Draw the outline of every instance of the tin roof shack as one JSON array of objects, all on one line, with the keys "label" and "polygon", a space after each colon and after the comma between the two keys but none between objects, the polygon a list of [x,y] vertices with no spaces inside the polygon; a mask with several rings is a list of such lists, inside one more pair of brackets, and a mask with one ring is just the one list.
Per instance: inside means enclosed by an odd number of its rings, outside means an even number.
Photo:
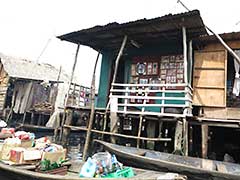
[{"label": "tin roof shack", "polygon": [[[201,124],[202,126],[201,131],[197,130],[197,126],[190,126],[191,132],[198,133],[198,135],[192,135],[195,136],[195,140],[200,138],[196,138],[201,133],[203,141],[198,143],[202,145],[202,157],[208,157],[215,153],[217,160],[222,160],[226,153],[231,155],[240,163],[239,154],[240,150],[239,137],[240,110],[239,85],[239,66],[237,62],[218,41],[215,36],[204,36],[194,40],[195,49],[194,54],[193,85],[193,96],[194,114],[197,117],[191,122],[191,125]],[[240,32],[235,32],[231,33],[225,33],[220,35],[229,46],[240,56]],[[196,147],[191,147],[195,152],[201,148],[194,146]]]},{"label": "tin roof shack", "polygon": [[[102,53],[102,59],[100,80],[97,107],[108,109],[110,104],[111,123],[110,134],[116,136],[125,137],[129,138],[124,143],[132,143],[138,146],[144,146],[144,143],[140,144],[140,140],[147,140],[147,146],[151,148],[165,148],[171,151],[176,150],[182,151],[182,139],[184,139],[184,153],[187,154],[187,128],[186,117],[192,116],[192,94],[191,81],[190,77],[192,64],[192,39],[207,34],[198,10],[188,12],[174,15],[171,14],[157,18],[151,19],[143,19],[131,22],[120,24],[115,22],[102,26],[97,26],[63,35],[57,38],[74,43],[88,46]],[[117,121],[119,121],[121,132],[131,134],[127,136],[118,133]],[[176,139],[176,142],[167,143],[172,139]],[[161,146],[156,147],[155,144],[161,144]],[[130,139],[136,139],[131,142]]]},{"label": "tin roof shack", "polygon": [[[26,60],[11,57],[1,54],[0,59],[0,88],[1,92],[0,97],[0,110],[7,119],[6,114],[3,113],[6,108],[9,109],[11,108],[11,114],[23,116],[22,115],[31,110],[37,112],[43,112],[49,115],[53,110],[56,98],[57,92],[57,87],[56,83],[58,78],[59,70],[52,66],[48,64],[41,64]],[[63,75],[60,78],[60,80],[67,80],[67,76]]]}]

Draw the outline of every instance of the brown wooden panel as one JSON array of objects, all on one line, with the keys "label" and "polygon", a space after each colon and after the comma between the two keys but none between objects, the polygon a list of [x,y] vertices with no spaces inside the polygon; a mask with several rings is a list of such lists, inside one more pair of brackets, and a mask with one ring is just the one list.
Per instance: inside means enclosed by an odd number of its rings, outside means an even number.
[{"label": "brown wooden panel", "polygon": [[225,61],[222,60],[225,58],[225,51],[218,51],[208,52],[204,51],[202,52],[196,52],[195,54],[195,58],[194,67],[209,68],[225,68]]},{"label": "brown wooden panel", "polygon": [[196,105],[202,106],[221,107],[225,107],[226,105],[226,74],[227,62],[226,64],[227,58],[227,54],[225,50],[221,50],[223,51],[201,51],[195,52],[193,79],[193,89],[194,87],[193,96],[193,104]]},{"label": "brown wooden panel", "polygon": [[225,90],[223,89],[207,89],[201,88],[203,89],[195,88],[194,87],[194,92],[193,97],[194,101],[194,105],[208,106],[223,107],[224,107],[225,101]]},{"label": "brown wooden panel", "polygon": [[206,86],[206,87],[210,86],[215,87],[225,87],[225,70],[196,70],[195,68],[194,73],[194,79],[196,84],[194,85],[202,86]]},{"label": "brown wooden panel", "polygon": [[209,118],[225,119],[227,119],[227,112],[226,108],[222,108],[210,107],[204,107],[204,117]]}]

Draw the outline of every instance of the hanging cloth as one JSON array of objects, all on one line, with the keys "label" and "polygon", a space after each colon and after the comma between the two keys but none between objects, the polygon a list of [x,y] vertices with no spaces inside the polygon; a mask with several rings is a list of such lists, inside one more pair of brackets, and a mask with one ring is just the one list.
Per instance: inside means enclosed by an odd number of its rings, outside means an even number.
[{"label": "hanging cloth", "polygon": [[[237,60],[234,58],[234,64],[235,72],[235,76],[233,88],[233,94],[237,96],[239,96],[240,90],[240,79],[239,75],[240,76],[239,74],[240,66]],[[235,52],[240,58],[240,50],[235,50]]]}]

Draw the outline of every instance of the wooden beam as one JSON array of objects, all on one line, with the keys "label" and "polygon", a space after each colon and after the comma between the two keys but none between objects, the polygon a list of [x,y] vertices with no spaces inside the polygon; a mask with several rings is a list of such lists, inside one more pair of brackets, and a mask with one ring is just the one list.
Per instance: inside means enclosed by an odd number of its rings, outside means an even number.
[{"label": "wooden beam", "polygon": [[184,64],[184,83],[188,83],[187,70],[188,70],[187,67],[187,42],[186,27],[183,26],[182,28],[183,42],[183,50]]},{"label": "wooden beam", "polygon": [[95,79],[96,69],[100,53],[101,52],[98,52],[94,67],[93,76],[92,76],[91,93],[91,110],[90,117],[88,125],[87,134],[85,143],[83,153],[83,160],[86,161],[87,157],[88,150],[90,142],[91,135],[91,131],[94,119],[95,109]]},{"label": "wooden beam", "polygon": [[230,54],[237,60],[238,64],[240,64],[240,57],[228,46],[220,36],[209,28],[209,27],[206,26],[204,27],[214,35],[216,36],[216,37],[219,41]]},{"label": "wooden beam", "polygon": [[193,51],[192,44],[192,40],[190,40],[189,43],[189,65],[190,69],[189,74],[189,84],[193,84],[191,83],[192,81],[192,76],[193,62]]},{"label": "wooden beam", "polygon": [[208,125],[204,124],[202,126],[201,124],[201,129],[202,141],[201,139],[202,145],[202,158],[207,158],[208,146]]},{"label": "wooden beam", "polygon": [[[139,137],[131,135],[127,135],[118,133],[109,132],[98,130],[92,129],[91,132],[95,133],[108,135],[121,137],[125,138],[138,139],[152,141],[165,141],[169,142],[173,139],[169,138],[153,138],[143,137]],[[64,125],[65,128],[69,128],[75,130],[81,130],[85,131],[88,129],[86,128],[74,126]]]},{"label": "wooden beam", "polygon": [[182,145],[183,129],[183,123],[180,121],[176,121],[175,135],[174,138],[174,151],[175,153],[180,152],[182,153]]},{"label": "wooden beam", "polygon": [[[216,37],[219,41],[230,54],[237,60],[240,65],[240,57],[228,46],[220,36],[207,26],[205,24],[205,29],[209,31],[215,36],[216,36]],[[182,0],[178,0],[178,3],[181,3],[182,6],[188,11],[190,11],[190,9],[186,8],[188,7],[184,5],[183,2],[180,1]]]},{"label": "wooden beam", "polygon": [[[129,36],[125,35],[122,42],[117,58],[116,57],[114,72],[113,77],[111,85],[115,83],[117,74],[118,67],[120,59],[123,53],[123,51],[127,42],[128,37]],[[107,112],[109,108],[110,104],[110,99],[109,99],[107,104],[105,113],[103,126],[103,130],[105,130],[107,125]],[[111,93],[110,94],[111,96]]]},{"label": "wooden beam", "polygon": [[79,52],[80,44],[78,44],[77,47],[76,51],[73,65],[70,79],[68,89],[67,94],[65,98],[64,107],[64,113],[63,115],[61,127],[62,127],[60,131],[60,138],[59,136],[60,141],[62,140],[63,132],[63,125],[65,124],[66,114],[67,101],[68,99],[71,86],[73,79],[76,66],[78,54]]},{"label": "wooden beam", "polygon": [[187,156],[188,156],[188,122],[185,117],[184,119],[183,117],[183,143],[184,141],[183,145],[184,155]]}]

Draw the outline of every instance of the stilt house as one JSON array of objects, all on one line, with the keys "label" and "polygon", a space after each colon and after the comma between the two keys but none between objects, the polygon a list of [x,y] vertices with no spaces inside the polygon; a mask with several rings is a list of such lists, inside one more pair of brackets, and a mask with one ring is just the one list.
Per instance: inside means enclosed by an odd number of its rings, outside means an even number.
[{"label": "stilt house", "polygon": [[[102,60],[97,107],[110,109],[110,121],[109,130],[111,135],[115,134],[113,141],[118,141],[122,143],[151,148],[188,155],[188,150],[193,155],[206,157],[210,148],[207,144],[212,131],[208,131],[208,126],[233,127],[239,127],[238,96],[240,87],[234,88],[234,81],[239,84],[239,66],[216,39],[207,33],[202,19],[198,10],[173,15],[171,14],[153,19],[144,19],[121,24],[117,23],[111,23],[104,26],[97,26],[59,36],[59,39],[88,46],[102,53]],[[222,34],[222,36],[233,49],[239,49],[239,33]],[[107,129],[104,122],[103,130]]]}]

